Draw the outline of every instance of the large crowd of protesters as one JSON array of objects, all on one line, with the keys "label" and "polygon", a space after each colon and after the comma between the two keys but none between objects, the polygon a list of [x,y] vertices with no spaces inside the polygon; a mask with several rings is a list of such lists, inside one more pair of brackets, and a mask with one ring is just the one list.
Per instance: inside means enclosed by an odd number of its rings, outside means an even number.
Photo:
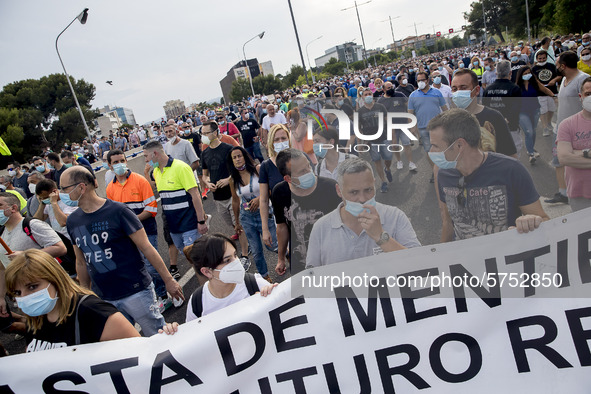
[{"label": "large crowd of protesters", "polygon": [[[410,218],[396,206],[375,201],[380,192],[386,201],[394,171],[419,172],[417,147],[425,151],[431,177],[442,218],[441,242],[470,238],[517,228],[518,234],[533,231],[548,218],[528,169],[518,160],[523,150],[530,166],[540,157],[535,144],[537,135],[556,140],[552,153],[558,192],[545,202],[570,205],[573,211],[591,207],[591,34],[544,37],[535,42],[469,46],[393,62],[246,99],[217,108],[198,111],[65,145],[59,154],[48,148],[25,163],[10,163],[7,175],[0,176],[0,219],[2,243],[0,255],[0,330],[25,336],[29,352],[140,335],[132,324],[137,323],[146,336],[162,331],[172,335],[178,328],[177,322],[166,323],[162,314],[169,307],[180,307],[186,298],[179,284],[178,254],[183,253],[194,267],[202,285],[187,300],[186,322],[212,313],[259,292],[266,297],[274,287],[268,268],[280,275],[292,275],[304,269],[420,246]],[[391,113],[413,114],[416,123],[406,131],[401,127],[390,135],[381,131]],[[142,174],[129,170],[126,151],[142,149],[146,165]],[[216,214],[233,230],[230,234],[212,234],[208,225]],[[168,267],[158,252],[158,233],[163,234],[168,246]],[[105,176],[107,199],[97,195],[97,176]],[[343,136],[338,110],[345,114],[352,133]],[[216,212],[204,212],[203,199],[213,198]],[[161,206],[162,225],[157,224],[158,200]],[[266,248],[277,261],[266,261]],[[103,165],[107,171],[94,172]]]}]

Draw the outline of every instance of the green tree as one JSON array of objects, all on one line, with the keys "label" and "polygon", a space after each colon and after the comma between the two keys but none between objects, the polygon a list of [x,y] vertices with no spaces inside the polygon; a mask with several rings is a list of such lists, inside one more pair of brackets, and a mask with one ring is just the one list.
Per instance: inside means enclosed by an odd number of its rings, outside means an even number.
[{"label": "green tree", "polygon": [[498,35],[501,39],[501,41],[505,41],[503,34],[503,29],[507,24],[509,20],[509,10],[512,5],[512,0],[483,0],[471,3],[470,7],[470,11],[463,13],[468,22],[467,31],[468,36],[471,34],[482,35],[484,30],[483,9],[484,4],[484,16],[486,20],[487,33],[490,35],[492,33]]},{"label": "green tree", "polygon": [[24,138],[24,134],[18,110],[14,108],[10,109],[6,108],[0,108],[0,136],[9,148],[13,156],[19,159],[22,159],[22,155],[23,149],[22,142]]},{"label": "green tree", "polygon": [[296,65],[292,65],[289,71],[287,72],[282,81],[283,89],[288,89],[294,87],[299,76],[303,76],[304,74],[304,70],[302,66]]},{"label": "green tree", "polygon": [[248,79],[242,78],[238,78],[232,82],[231,90],[230,94],[230,98],[233,102],[237,102],[247,98],[252,95],[251,89],[250,87],[250,83]]},{"label": "green tree", "polygon": [[360,60],[349,64],[349,67],[354,70],[358,71],[364,69],[365,67],[363,60]]},{"label": "green tree", "polygon": [[282,89],[282,82],[272,74],[267,75],[259,75],[253,79],[253,85],[255,94],[271,94],[277,91]]},{"label": "green tree", "polygon": [[[20,146],[22,150],[20,160],[39,153],[40,148],[44,146],[50,146],[54,148],[61,146],[67,141],[79,141],[86,137],[86,132],[64,74],[52,74],[38,79],[31,79],[19,81],[6,85],[0,93],[0,107],[18,111],[18,126],[22,128],[23,136]],[[94,99],[95,93],[94,85],[83,80],[76,80],[71,77],[71,81],[84,114],[88,126],[92,127],[92,120],[98,116],[96,112],[90,108],[90,102]],[[0,123],[6,123],[4,117],[8,114],[3,111],[0,115]],[[12,133],[10,138],[19,138],[12,127]]]},{"label": "green tree", "polygon": [[333,57],[329,59],[329,60],[325,65],[323,69],[323,72],[328,74],[331,75],[343,75],[344,73],[344,69],[346,68],[346,64],[347,63],[338,61],[336,58]]},{"label": "green tree", "polygon": [[554,28],[564,34],[572,32],[573,33],[581,33],[589,30],[589,24],[585,16],[591,15],[591,5],[589,1],[571,0],[555,0]]}]

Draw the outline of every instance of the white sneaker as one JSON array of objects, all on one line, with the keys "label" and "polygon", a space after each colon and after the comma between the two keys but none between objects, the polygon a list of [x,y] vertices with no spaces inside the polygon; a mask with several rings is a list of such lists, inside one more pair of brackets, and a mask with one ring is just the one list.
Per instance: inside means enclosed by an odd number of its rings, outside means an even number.
[{"label": "white sneaker", "polygon": [[417,169],[417,165],[415,163],[411,162],[409,162],[409,171],[416,171]]},{"label": "white sneaker", "polygon": [[403,162],[401,161],[397,161],[396,167],[398,171],[399,170],[403,169]]}]

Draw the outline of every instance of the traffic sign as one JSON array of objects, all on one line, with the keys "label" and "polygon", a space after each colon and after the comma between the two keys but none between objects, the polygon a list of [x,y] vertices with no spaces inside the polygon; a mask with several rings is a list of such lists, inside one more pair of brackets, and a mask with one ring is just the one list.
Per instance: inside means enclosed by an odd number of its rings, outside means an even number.
[{"label": "traffic sign", "polygon": [[462,30],[466,30],[466,25],[462,25],[461,28]]},{"label": "traffic sign", "polygon": [[441,35],[441,32],[437,32],[436,35],[438,37],[442,36]]},{"label": "traffic sign", "polygon": [[431,35],[430,34],[426,34],[426,39],[430,39]]},{"label": "traffic sign", "polygon": [[453,33],[454,29],[453,31],[453,28],[450,28],[449,31],[450,34]]}]

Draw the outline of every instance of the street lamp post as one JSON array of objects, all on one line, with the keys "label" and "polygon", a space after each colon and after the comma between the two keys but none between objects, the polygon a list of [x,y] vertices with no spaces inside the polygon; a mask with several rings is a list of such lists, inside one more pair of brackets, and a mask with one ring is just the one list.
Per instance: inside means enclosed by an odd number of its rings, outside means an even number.
[{"label": "street lamp post", "polygon": [[390,23],[392,37],[393,43],[393,50],[396,50],[396,43],[393,29],[392,20],[393,19],[397,19],[401,17],[402,16],[397,16],[393,18],[390,16],[389,15],[389,19],[383,20],[380,22],[385,22],[389,21]]},{"label": "street lamp post", "polygon": [[367,67],[366,56],[366,49],[363,32],[358,10],[358,6],[364,5],[369,3],[373,0],[370,0],[366,2],[358,5],[356,0],[354,3],[354,6],[342,9],[340,10],[343,11],[348,10],[352,8],[355,8],[356,12],[362,40],[363,48],[363,58],[365,67]]},{"label": "street lamp post", "polygon": [[[377,67],[377,63],[376,58],[377,54],[378,53],[374,54],[374,67],[378,68]],[[372,47],[373,46],[376,46],[374,45],[378,43],[378,42],[382,40],[382,38],[381,38],[377,40],[373,43]]]},{"label": "street lamp post", "polygon": [[322,35],[314,39],[307,44],[306,47],[306,52],[308,63],[312,76],[312,82],[314,85],[315,81],[315,77],[314,74],[312,70],[312,66],[309,57],[308,50],[308,46],[312,43],[322,38],[323,37]]},{"label": "street lamp post", "polygon": [[526,10],[527,31],[528,35],[528,41],[531,46],[531,35],[530,26],[529,13],[529,9],[528,0],[525,0]]},{"label": "street lamp post", "polygon": [[304,71],[305,78],[306,80],[306,84],[309,85],[308,77],[304,60],[298,33],[294,15],[293,12],[291,4],[291,0],[288,0],[288,3],[291,15],[297,42],[300,55]]},{"label": "street lamp post", "polygon": [[77,108],[78,110],[87,135],[90,142],[91,136],[88,126],[86,122],[81,108],[67,72],[59,52],[58,45],[58,41],[61,35],[71,26],[73,22],[77,19],[79,20],[81,24],[85,24],[87,20],[89,8],[85,8],[82,12],[67,25],[60,33],[56,39],[55,45],[57,54],[65,74]]},{"label": "street lamp post", "polygon": [[243,53],[246,69],[247,67],[248,76],[249,78],[252,95],[253,99],[255,95],[253,86],[252,77],[249,66],[248,67],[247,59],[245,53],[245,45],[256,38],[259,37],[259,39],[262,39],[264,35],[265,31],[263,31],[263,32],[253,37],[243,44]]}]

